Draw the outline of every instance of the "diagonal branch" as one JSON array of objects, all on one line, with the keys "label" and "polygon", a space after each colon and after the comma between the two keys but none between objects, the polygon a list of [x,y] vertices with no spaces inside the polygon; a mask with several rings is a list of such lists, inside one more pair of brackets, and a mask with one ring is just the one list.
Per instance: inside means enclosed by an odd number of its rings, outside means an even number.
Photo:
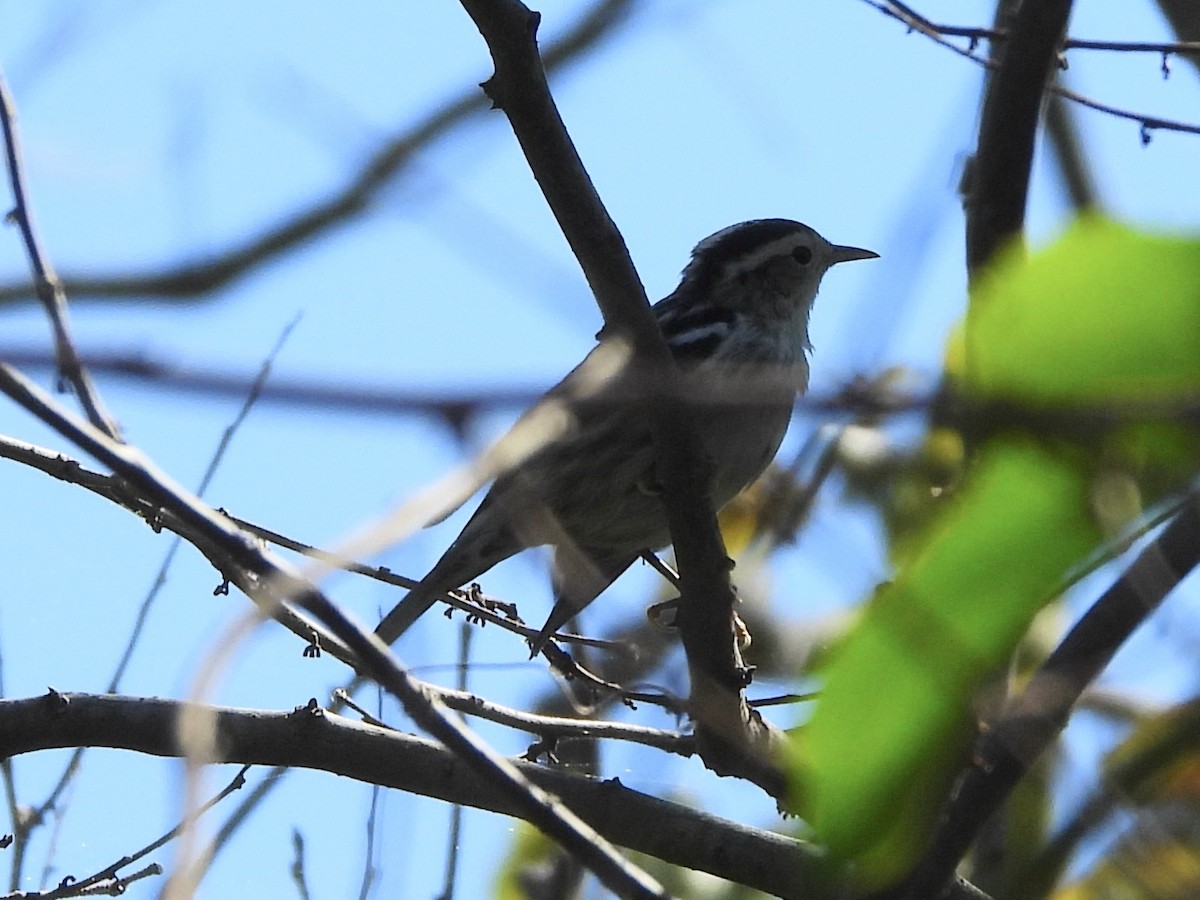
[{"label": "diagonal branch", "polygon": [[304,609],[325,625],[357,657],[359,669],[400,700],[411,719],[445,745],[519,809],[537,827],[569,850],[616,894],[638,897],[666,896],[656,883],[622,858],[617,851],[552,796],[530,784],[511,763],[493,752],[436,698],[429,695],[378,639],[361,629],[312,584],[214,510],[176,484],[139,451],[115,441],[95,427],[72,416],[10,366],[0,363],[0,390],[40,420],[105,464],[154,502],[175,514],[207,541],[223,550],[231,568],[244,573],[243,585],[268,616],[284,600]]},{"label": "diagonal branch", "polygon": [[[73,297],[92,299],[125,297],[191,300],[224,287],[244,275],[368,213],[381,193],[422,151],[456,127],[487,109],[487,102],[473,86],[434,111],[425,120],[388,140],[342,187],[286,215],[245,240],[199,258],[187,259],[154,271],[136,271],[103,275],[67,274],[63,280]],[[571,29],[546,50],[547,69],[560,69],[617,31],[618,27],[627,21],[635,0],[599,0]],[[30,297],[28,284],[1,284],[0,304]]]},{"label": "diagonal branch", "polygon": [[71,385],[90,422],[110,437],[121,440],[119,428],[105,407],[78,355],[70,334],[66,293],[38,238],[27,197],[20,145],[17,133],[15,106],[2,73],[0,73],[0,124],[3,130],[7,166],[15,206],[7,215],[8,221],[17,223],[33,273],[34,290],[46,311],[53,329],[59,377],[60,381]]},{"label": "diagonal branch", "polygon": [[1075,703],[1138,626],[1158,607],[1168,593],[1200,564],[1200,497],[1193,495],[1177,515],[1076,624],[1033,676],[1025,689],[1008,703],[998,719],[980,736],[971,767],[964,774],[934,838],[930,852],[917,869],[907,897],[936,896],[936,886],[945,881],[990,816],[995,813],[1033,763],[1065,727]]},{"label": "diagonal branch", "polygon": [[625,243],[596,192],[551,97],[535,40],[540,17],[516,0],[460,0],[488,44],[496,72],[483,86],[489,97],[508,118],[532,172],[581,267],[605,319],[605,334],[623,337],[634,347],[635,364],[645,364],[661,376],[653,393],[635,400],[651,426],[666,514],[681,573],[684,604],[679,623],[692,681],[691,705],[701,757],[716,772],[747,777],[775,796],[782,796],[785,778],[775,762],[784,736],[747,705],[741,691],[748,676],[741,665],[733,629],[733,596],[727,556],[707,490],[707,481],[694,451],[697,445],[678,386],[678,373],[651,313],[645,291],[633,267]]}]

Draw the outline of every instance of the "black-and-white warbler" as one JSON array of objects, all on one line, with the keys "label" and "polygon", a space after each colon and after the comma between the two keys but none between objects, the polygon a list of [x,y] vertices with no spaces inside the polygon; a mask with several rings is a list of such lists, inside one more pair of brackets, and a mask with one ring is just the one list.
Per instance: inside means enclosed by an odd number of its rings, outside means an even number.
[{"label": "black-and-white warbler", "polygon": [[[769,219],[739,223],[698,243],[675,291],[652,308],[680,371],[704,461],[710,466],[712,503],[719,510],[766,469],[785,435],[796,397],[807,388],[808,315],[824,274],[836,263],[877,257],[872,251],[831,244],[808,226],[789,220]],[[645,374],[632,370],[600,389],[598,401],[576,408],[576,425],[566,437],[539,450],[514,469],[498,478],[461,533],[425,578],[380,623],[375,633],[391,644],[445,592],[463,586],[508,557],[532,546],[554,544],[553,582],[555,605],[533,648],[536,653],[557,630],[611,584],[643,551],[659,549],[671,542],[661,501],[654,488],[654,446],[647,425],[627,401]]]}]

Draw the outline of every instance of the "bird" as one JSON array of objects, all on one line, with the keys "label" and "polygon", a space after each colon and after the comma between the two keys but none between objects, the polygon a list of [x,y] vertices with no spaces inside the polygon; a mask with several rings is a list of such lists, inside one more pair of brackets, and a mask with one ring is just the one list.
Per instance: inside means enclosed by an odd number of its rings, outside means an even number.
[{"label": "bird", "polygon": [[[708,466],[712,504],[718,510],[761,475],[776,454],[790,422],[795,401],[808,388],[809,315],[822,278],[834,264],[878,257],[870,250],[832,244],[808,226],[789,219],[771,218],[741,222],[718,231],[696,244],[676,290],[652,306],[652,312],[677,367],[703,463]],[[574,427],[498,478],[452,544],[423,579],[381,620],[374,632],[385,644],[392,644],[446,592],[467,585],[501,561],[533,546],[553,545],[553,609],[530,649],[535,656],[561,627],[596,598],[644,552],[663,549],[671,540],[654,473],[655,446],[644,415],[628,402],[647,374],[632,366],[600,388],[594,402],[574,406]],[[545,396],[568,396],[570,374]]]}]

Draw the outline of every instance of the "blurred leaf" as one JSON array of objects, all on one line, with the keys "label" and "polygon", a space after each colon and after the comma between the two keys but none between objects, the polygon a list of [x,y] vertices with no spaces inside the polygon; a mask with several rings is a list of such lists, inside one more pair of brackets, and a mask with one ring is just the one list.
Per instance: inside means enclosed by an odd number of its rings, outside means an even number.
[{"label": "blurred leaf", "polygon": [[967,390],[984,396],[1033,403],[1093,404],[1116,401],[1148,403],[1196,396],[1200,384],[1200,241],[1148,235],[1097,216],[1081,217],[1055,244],[1025,260],[1013,249],[983,276],[971,299],[964,337],[963,373]]},{"label": "blurred leaf", "polygon": [[726,548],[730,556],[736,558],[746,550],[759,531],[764,510],[770,499],[767,489],[768,481],[778,482],[778,471],[773,468],[740,493],[718,513],[720,528]]},{"label": "blurred leaf", "polygon": [[[843,493],[848,501],[869,503],[885,526],[892,564],[899,565],[916,540],[924,534],[928,522],[961,478],[965,463],[965,449],[961,434],[955,429],[940,427],[931,428],[916,447],[892,439],[886,430],[849,427],[839,442],[837,464],[843,479]],[[869,436],[867,440],[859,440],[862,434]]]},{"label": "blurred leaf", "polygon": [[[1051,450],[1028,438],[994,439],[983,449],[958,497],[947,506],[904,571],[872,600],[863,620],[824,669],[825,685],[803,740],[801,796],[805,815],[834,852],[845,858],[858,858],[887,834],[906,841],[908,848],[875,848],[873,856],[902,872],[936,808],[919,802],[962,755],[971,732],[971,697],[985,676],[1002,664],[1038,609],[1047,601],[1067,570],[1099,541],[1099,533],[1088,512],[1089,473],[1082,460]],[[871,882],[896,875],[867,867]]]},{"label": "blurred leaf", "polygon": [[1200,895],[1200,819],[1194,806],[1176,804],[1169,806],[1156,806],[1143,810],[1134,826],[1126,830],[1111,850],[1083,877],[1051,895],[1053,900],[1192,900]]},{"label": "blurred leaf", "polygon": [[[894,582],[881,589],[825,669],[825,688],[795,751],[799,807],[837,856],[855,861],[867,884],[877,884],[902,876],[920,849],[951,774],[960,763],[973,727],[972,702],[983,680],[1006,661],[1032,618],[1102,537],[1137,513],[1142,476],[1171,469],[1165,484],[1195,470],[1196,435],[1168,422],[1099,429],[1062,430],[1052,440],[988,428],[955,495],[934,511],[935,519],[895,556],[903,565]],[[1150,404],[1185,404],[1200,396],[1200,242],[1146,235],[1095,216],[1079,220],[1051,247],[1029,257],[1013,249],[978,282],[965,325],[951,341],[946,360],[969,399],[1045,412],[1131,412]]]},{"label": "blurred leaf", "polygon": [[1109,464],[1130,470],[1148,499],[1155,500],[1193,474],[1200,445],[1193,418],[1172,422],[1171,412],[1200,402],[1200,251],[1200,240],[1147,234],[1091,214],[1076,221],[1054,244],[1026,258],[1015,246],[984,274],[973,292],[966,322],[947,351],[947,365],[969,397],[1044,411],[1160,415],[1156,421],[1130,421],[1104,432],[1079,433],[1076,439],[1107,455]]},{"label": "blurred leaf", "polygon": [[1147,803],[1168,800],[1186,800],[1200,806],[1200,700],[1194,699],[1142,721],[1125,740],[1109,754],[1105,761],[1105,782],[1120,792],[1123,797],[1134,803]]},{"label": "blurred leaf", "polygon": [[[494,896],[499,900],[528,900],[547,884],[556,882],[558,875],[558,869],[563,859],[563,852],[555,842],[525,822],[518,822],[513,831],[513,841],[508,855],[497,872],[494,884]],[[559,891],[555,896],[568,896]]]}]

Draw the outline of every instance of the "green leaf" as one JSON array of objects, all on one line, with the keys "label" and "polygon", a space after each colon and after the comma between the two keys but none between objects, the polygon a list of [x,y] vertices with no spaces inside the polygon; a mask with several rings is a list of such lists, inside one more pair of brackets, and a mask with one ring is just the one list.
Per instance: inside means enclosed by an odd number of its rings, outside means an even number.
[{"label": "green leaf", "polygon": [[[1033,617],[1102,538],[1101,524],[1112,528],[1136,512],[1138,488],[1153,474],[1163,488],[1195,472],[1196,434],[1182,423],[1159,421],[1076,435],[1065,430],[1051,439],[1017,431],[997,431],[976,448],[959,489],[906,551],[896,580],[880,590],[822,671],[825,683],[812,718],[793,741],[793,781],[798,808],[839,859],[854,862],[866,886],[883,884],[903,876],[920,852],[951,777],[961,765],[974,729],[973,703],[984,680],[1003,666]],[[978,283],[964,329],[948,351],[948,363],[969,396],[1050,410],[1137,410],[1140,405],[1192,403],[1200,393],[1200,242],[1147,235],[1095,217],[1079,221],[1055,244],[1027,259],[1014,250]]]},{"label": "green leaf", "polygon": [[1026,260],[1014,249],[982,278],[972,297],[965,333],[964,387],[987,397],[1038,403],[1158,402],[1196,395],[1200,386],[1200,241],[1144,234],[1096,215],[1079,219],[1056,243]]},{"label": "green leaf", "polygon": [[859,857],[882,835],[905,821],[912,805],[915,773],[934,771],[961,758],[973,693],[985,677],[1003,663],[1033,616],[1052,594],[1067,570],[1093,547],[1100,536],[1088,510],[1089,472],[1081,458],[1072,458],[1029,439],[1017,437],[990,442],[977,461],[962,492],[938,520],[919,553],[893,583],[883,588],[870,604],[864,618],[824,671],[825,685],[805,734],[802,790],[807,818],[835,853],[845,858]]}]

